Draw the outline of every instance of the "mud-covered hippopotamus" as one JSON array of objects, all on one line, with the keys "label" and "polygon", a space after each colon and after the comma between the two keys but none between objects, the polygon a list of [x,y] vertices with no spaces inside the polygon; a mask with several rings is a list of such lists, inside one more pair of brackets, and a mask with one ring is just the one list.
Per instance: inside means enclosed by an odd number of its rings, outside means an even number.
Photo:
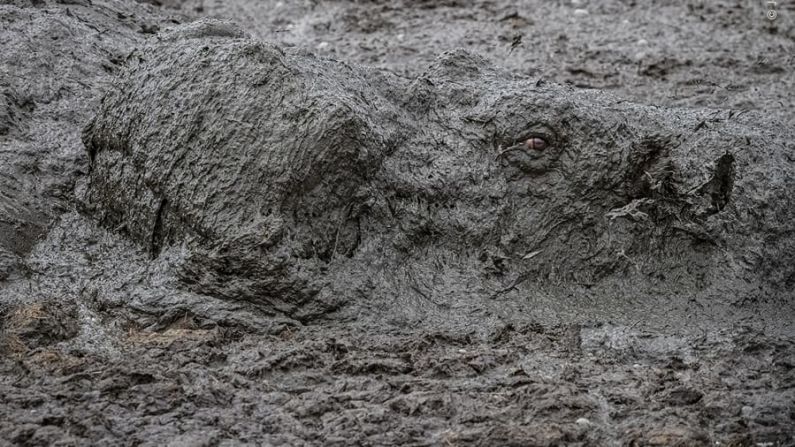
[{"label": "mud-covered hippopotamus", "polygon": [[187,289],[227,299],[246,301],[299,318],[322,314],[356,300],[423,300],[442,307],[479,299],[504,299],[545,284],[573,284],[590,287],[616,277],[633,278],[640,294],[648,284],[712,296],[755,293],[761,287],[784,291],[793,286],[795,253],[792,195],[795,166],[782,138],[755,124],[755,115],[725,110],[666,109],[630,103],[598,91],[578,90],[494,69],[479,57],[460,50],[443,54],[421,77],[411,79],[253,40],[209,20],[178,29],[133,54],[126,71],[107,94],[83,137],[91,161],[90,180],[82,195],[87,210],[104,225],[127,235],[156,258],[167,252],[178,258],[177,275]]}]

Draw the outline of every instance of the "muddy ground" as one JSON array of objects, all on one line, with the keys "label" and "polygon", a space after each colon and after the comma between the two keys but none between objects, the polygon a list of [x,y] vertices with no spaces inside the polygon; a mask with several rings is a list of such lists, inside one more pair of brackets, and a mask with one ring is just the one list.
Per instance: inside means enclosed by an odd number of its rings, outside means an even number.
[{"label": "muddy ground", "polygon": [[[142,46],[164,39],[164,30],[204,17],[230,19],[253,37],[340,60],[386,69],[409,81],[423,73],[442,52],[461,47],[514,74],[589,90],[602,90],[642,105],[744,114],[758,121],[759,134],[774,132],[780,140],[792,142],[795,35],[794,6],[780,1],[776,20],[767,20],[762,2],[651,2],[369,1],[167,1],[163,2],[0,0],[0,278],[0,442],[15,445],[795,445],[795,339],[792,267],[755,292],[710,299],[695,293],[641,293],[633,279],[618,277],[600,285],[526,284],[458,320],[455,313],[409,302],[407,312],[377,301],[350,305],[317,319],[266,314],[248,304],[177,289],[160,270],[169,267],[116,229],[97,226],[78,198],[91,166],[80,134],[99,108],[99,101]],[[782,232],[764,244],[792,244],[792,225],[782,224]]]}]

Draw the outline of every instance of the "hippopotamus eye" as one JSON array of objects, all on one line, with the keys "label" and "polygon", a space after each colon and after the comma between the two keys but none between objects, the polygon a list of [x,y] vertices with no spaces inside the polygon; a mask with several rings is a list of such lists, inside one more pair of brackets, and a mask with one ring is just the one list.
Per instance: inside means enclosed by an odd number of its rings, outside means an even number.
[{"label": "hippopotamus eye", "polygon": [[515,151],[525,152],[534,156],[547,156],[546,152],[549,151],[557,153],[557,133],[553,131],[551,127],[542,123],[533,123],[527,127],[521,132],[514,134],[512,138],[504,139],[497,147],[498,151],[497,158]]},{"label": "hippopotamus eye", "polygon": [[524,136],[521,138],[513,139],[505,145],[500,145],[498,149],[499,151],[497,157],[499,157],[509,152],[514,151],[532,152],[537,153],[542,153],[550,147],[549,141],[545,136],[539,135],[532,135],[530,136]]},{"label": "hippopotamus eye", "polygon": [[511,139],[504,147],[504,149],[510,148],[513,150],[528,150],[541,152],[550,149],[554,146],[554,138],[550,138],[547,134],[534,132],[521,135],[520,137]]},{"label": "hippopotamus eye", "polygon": [[547,148],[547,143],[545,139],[537,136],[533,136],[524,141],[524,145],[529,149],[538,151],[542,151]]},{"label": "hippopotamus eye", "polygon": [[550,126],[544,123],[532,123],[516,134],[513,135],[513,145],[519,144],[524,146],[529,149],[540,150],[551,149],[557,146],[557,132]]}]

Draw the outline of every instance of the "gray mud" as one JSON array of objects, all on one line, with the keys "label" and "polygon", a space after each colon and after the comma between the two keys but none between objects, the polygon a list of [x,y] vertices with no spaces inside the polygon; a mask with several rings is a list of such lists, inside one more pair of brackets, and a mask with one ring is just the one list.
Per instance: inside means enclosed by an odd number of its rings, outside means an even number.
[{"label": "gray mud", "polygon": [[[776,21],[766,20],[764,7],[724,1],[706,4],[603,2],[367,2],[0,1],[0,158],[0,439],[12,445],[329,445],[795,445],[793,289],[795,282],[793,100],[794,10],[782,3]],[[523,142],[543,140],[543,151]]]}]

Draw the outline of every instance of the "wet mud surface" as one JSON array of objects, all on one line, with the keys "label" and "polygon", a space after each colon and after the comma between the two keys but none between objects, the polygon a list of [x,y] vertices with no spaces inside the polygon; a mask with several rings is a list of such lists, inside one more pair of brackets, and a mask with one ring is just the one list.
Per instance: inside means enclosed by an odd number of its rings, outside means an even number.
[{"label": "wet mud surface", "polygon": [[271,336],[252,336],[221,329],[194,329],[189,317],[160,332],[128,331],[117,338],[113,354],[100,355],[45,346],[3,366],[4,413],[9,417],[0,434],[12,443],[32,445],[100,443],[150,445],[320,444],[325,445],[468,445],[708,445],[718,440],[724,445],[789,444],[792,419],[793,349],[791,340],[767,337],[742,328],[690,338],[662,335],[608,325],[543,327],[536,325],[504,327],[485,337],[428,330],[406,331],[376,327],[355,329],[320,327],[291,328]]},{"label": "wet mud surface", "polygon": [[647,7],[630,2],[270,1],[0,1],[0,349],[0,442],[18,445],[795,445],[795,269],[793,106],[795,31],[792,6],[780,3],[777,20],[765,20],[765,7],[738,2],[655,2]]}]

